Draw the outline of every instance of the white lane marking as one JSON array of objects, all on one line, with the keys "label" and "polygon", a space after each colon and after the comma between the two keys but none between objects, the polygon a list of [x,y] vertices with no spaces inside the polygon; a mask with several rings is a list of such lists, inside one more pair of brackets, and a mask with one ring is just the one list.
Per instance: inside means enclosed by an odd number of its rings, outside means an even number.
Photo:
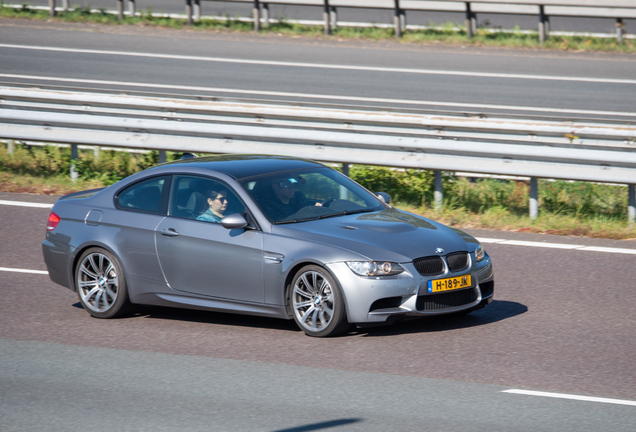
[{"label": "white lane marking", "polygon": [[564,244],[541,242],[521,241],[515,240],[507,240],[503,243],[510,245],[513,245],[535,247],[555,248],[560,249],[577,249],[583,246],[578,245]]},{"label": "white lane marking", "polygon": [[48,271],[35,270],[25,269],[12,268],[0,267],[0,271],[11,272],[26,273],[35,274],[39,274],[48,275]]},{"label": "white lane marking", "polygon": [[591,246],[587,246],[579,249],[580,250],[596,252],[621,253],[626,254],[636,254],[636,250],[634,249],[617,248],[597,247]]},{"label": "white lane marking", "polygon": [[513,389],[502,391],[504,393],[535,396],[566,399],[584,401],[614,404],[636,406],[636,401],[625,400],[606,398],[575,395],[546,392],[515,389]]},{"label": "white lane marking", "polygon": [[26,202],[16,201],[0,200],[0,205],[4,205],[21,206],[25,207],[46,208],[52,208],[54,204],[36,203]]},{"label": "white lane marking", "polygon": [[483,243],[499,243],[507,241],[504,239],[484,238],[481,238],[481,236],[478,240]]},{"label": "white lane marking", "polygon": [[209,57],[133,52],[52,47],[6,44],[0,44],[0,47],[5,48],[78,53],[105,55],[171,59],[195,61],[214,62],[292,67],[364,71],[438,75],[471,76],[476,77],[539,80],[545,80],[623,84],[636,84],[636,80],[630,79],[619,79],[584,77],[517,74],[510,74],[445,70],[377,67],[312,63],[259,60],[213,57]]},{"label": "white lane marking", "polygon": [[600,247],[580,245],[565,244],[541,242],[522,241],[502,239],[486,238],[478,238],[476,239],[483,243],[490,243],[521,246],[550,248],[561,249],[567,249],[581,251],[603,252],[612,253],[632,254],[636,254],[636,249],[618,248]]},{"label": "white lane marking", "polygon": [[636,112],[601,111],[591,110],[514,106],[510,105],[502,105],[448,102],[382,98],[362,97],[316,94],[284,92],[253,90],[236,89],[165,84],[156,84],[125,81],[94,80],[88,79],[12,74],[0,74],[0,77],[35,80],[44,80],[64,82],[107,85],[117,86],[151,88],[175,90],[183,90],[230,93],[253,95],[275,96],[329,100],[365,102],[431,106],[440,106],[458,108],[491,109],[513,111],[539,112],[573,114],[582,114],[627,117],[636,117]]}]

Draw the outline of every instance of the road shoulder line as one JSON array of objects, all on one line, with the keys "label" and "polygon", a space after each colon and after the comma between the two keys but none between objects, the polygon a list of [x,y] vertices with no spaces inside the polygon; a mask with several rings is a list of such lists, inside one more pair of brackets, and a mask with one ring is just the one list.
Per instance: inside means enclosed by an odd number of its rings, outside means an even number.
[{"label": "road shoulder line", "polygon": [[466,76],[484,78],[511,79],[583,82],[587,82],[636,85],[636,80],[630,79],[620,79],[589,77],[581,77],[509,73],[477,72],[454,70],[421,69],[411,68],[396,68],[377,66],[364,66],[354,65],[313,63],[231,58],[167,54],[120,51],[40,46],[12,44],[0,44],[0,48],[32,50],[116,56],[127,56],[194,61],[259,65],[268,66],[303,68],[330,69],[413,74]]},{"label": "road shoulder line", "polygon": [[581,251],[614,253],[629,254],[636,254],[636,249],[620,248],[601,247],[581,245],[564,244],[556,243],[524,241],[489,238],[476,238],[483,243],[488,243],[508,245],[534,247],[538,247],[558,249],[565,249]]},{"label": "road shoulder line", "polygon": [[10,268],[4,267],[0,267],[0,271],[11,272],[25,273],[34,274],[38,274],[49,275],[48,271],[36,270],[26,269]]},{"label": "road shoulder line", "polygon": [[127,81],[127,82],[46,76],[0,73],[0,77],[14,79],[41,80],[90,84],[108,85],[124,87],[135,87],[161,89],[230,93],[253,96],[274,96],[344,101],[348,103],[355,102],[367,102],[427,106],[438,106],[467,109],[489,109],[531,112],[594,115],[607,115],[621,117],[633,117],[636,113],[632,112],[606,111],[537,107],[468,103],[398,99],[369,97],[298,93],[273,91],[220,88],[171,84],[155,84]]},{"label": "road shoulder line", "polygon": [[35,203],[19,201],[0,200],[0,205],[5,205],[20,206],[25,207],[46,208],[52,208],[54,204],[40,203]]},{"label": "road shoulder line", "polygon": [[636,401],[623,400],[607,398],[584,396],[577,395],[556,393],[526,390],[514,389],[501,391],[505,393],[523,395],[545,397],[565,399],[583,401],[603,403],[623,405],[636,406]]}]

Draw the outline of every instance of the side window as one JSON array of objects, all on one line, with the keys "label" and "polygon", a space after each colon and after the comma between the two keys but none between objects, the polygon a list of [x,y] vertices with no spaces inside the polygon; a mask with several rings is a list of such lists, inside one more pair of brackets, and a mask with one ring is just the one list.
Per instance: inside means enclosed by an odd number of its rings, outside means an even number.
[{"label": "side window", "polygon": [[118,193],[116,200],[119,208],[124,209],[148,212],[153,213],[161,213],[161,205],[163,193],[168,177],[164,176],[162,177],[155,177],[132,185]]},{"label": "side window", "polygon": [[230,214],[245,212],[245,207],[242,202],[226,184],[209,178],[182,175],[174,177],[170,201],[170,216],[197,220],[215,223],[219,223],[222,218]]}]

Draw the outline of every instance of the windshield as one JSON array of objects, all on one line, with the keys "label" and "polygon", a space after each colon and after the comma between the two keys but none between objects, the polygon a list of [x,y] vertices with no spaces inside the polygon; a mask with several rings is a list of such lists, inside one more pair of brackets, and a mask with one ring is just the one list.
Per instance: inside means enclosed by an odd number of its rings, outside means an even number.
[{"label": "windshield", "polygon": [[249,178],[240,182],[268,219],[274,223],[291,223],[355,213],[368,212],[384,209],[382,205],[374,196],[342,174],[328,168],[313,169],[287,172]]}]

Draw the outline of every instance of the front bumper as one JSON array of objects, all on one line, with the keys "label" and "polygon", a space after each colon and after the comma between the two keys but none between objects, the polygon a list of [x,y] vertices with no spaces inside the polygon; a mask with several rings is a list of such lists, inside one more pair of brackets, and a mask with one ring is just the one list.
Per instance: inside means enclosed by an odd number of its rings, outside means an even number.
[{"label": "front bumper", "polygon": [[[402,264],[406,271],[396,276],[388,277],[365,278],[355,275],[345,263],[332,263],[327,266],[337,278],[343,291],[346,304],[348,322],[358,324],[381,323],[407,317],[420,317],[445,314],[480,308],[492,301],[494,293],[494,274],[491,260],[488,256],[480,263],[472,263],[470,269],[456,274],[445,274],[432,277],[421,276],[412,264]],[[474,287],[432,294],[427,293],[427,285],[429,280],[469,274],[470,273],[474,282]]]}]

